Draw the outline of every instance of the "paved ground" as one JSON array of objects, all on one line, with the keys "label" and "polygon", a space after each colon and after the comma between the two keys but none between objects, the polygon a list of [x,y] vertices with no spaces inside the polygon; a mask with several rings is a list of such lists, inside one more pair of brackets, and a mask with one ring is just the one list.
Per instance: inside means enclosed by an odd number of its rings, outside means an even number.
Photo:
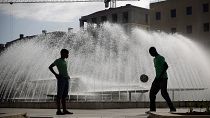
[{"label": "paved ground", "polygon": [[[89,110],[91,109],[84,110],[80,109],[76,109],[68,110],[74,113],[73,115],[68,115],[58,116],[55,114],[56,110],[57,109],[32,109],[14,108],[0,108],[0,116],[1,118],[1,113],[11,114],[18,113],[27,113],[27,116],[35,118],[40,117],[45,117],[51,118],[49,117],[60,118],[147,118],[147,114],[145,114],[145,111],[149,110],[147,109],[141,109],[143,108],[137,109],[101,109]],[[157,109],[157,112],[169,112],[169,109]],[[181,112],[185,112],[189,109],[179,109],[176,111]]]}]

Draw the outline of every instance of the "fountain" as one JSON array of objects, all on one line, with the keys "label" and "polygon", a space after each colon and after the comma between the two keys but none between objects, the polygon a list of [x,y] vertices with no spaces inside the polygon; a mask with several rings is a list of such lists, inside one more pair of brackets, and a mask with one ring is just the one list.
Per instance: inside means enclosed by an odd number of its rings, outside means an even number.
[{"label": "fountain", "polygon": [[[28,40],[20,41],[8,47],[0,57],[0,100],[3,101],[15,100],[28,101],[46,101],[51,100],[50,96],[56,95],[56,82],[55,78],[48,69],[48,67],[55,59],[59,58],[59,51],[63,48],[70,50],[70,54],[67,60],[68,64],[69,73],[71,77],[71,84],[70,95],[79,97],[83,97],[86,101],[88,98],[97,101],[104,100],[128,100],[126,96],[129,91],[133,91],[132,100],[137,101],[148,101],[148,93],[143,93],[150,89],[150,86],[155,76],[153,63],[153,59],[148,52],[149,47],[155,46],[160,54],[164,56],[169,65],[168,74],[169,75],[168,84],[169,93],[173,96],[173,101],[198,100],[210,100],[209,90],[210,72],[209,59],[203,49],[197,44],[184,36],[177,34],[167,34],[163,32],[155,32],[147,31],[134,27],[129,36],[120,25],[105,23],[99,28],[91,28],[87,30],[82,29],[75,33],[56,33],[44,35],[42,34],[32,39]],[[147,82],[140,82],[139,77],[143,74],[147,75],[149,78]],[[108,95],[115,95],[115,97],[109,98]],[[159,96],[156,100],[163,100]]]}]

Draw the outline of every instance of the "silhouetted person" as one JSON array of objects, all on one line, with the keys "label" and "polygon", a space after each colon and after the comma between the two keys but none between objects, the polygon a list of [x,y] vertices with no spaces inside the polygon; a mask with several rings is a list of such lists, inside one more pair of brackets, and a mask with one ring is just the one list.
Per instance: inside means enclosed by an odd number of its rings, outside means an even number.
[{"label": "silhouetted person", "polygon": [[[66,63],[65,59],[68,58],[69,52],[67,49],[62,49],[60,52],[61,56],[60,58],[55,60],[49,67],[50,71],[54,74],[57,79],[57,101],[56,99],[57,105],[57,110],[56,114],[59,115],[69,114],[73,114],[73,113],[68,111],[66,107],[66,97],[68,96],[69,84],[69,80],[70,78],[67,71],[67,61]],[[56,73],[53,68],[55,66],[56,66],[58,70],[59,74]],[[60,106],[60,102],[61,104],[62,102],[63,112],[61,112]]]},{"label": "silhouetted person", "polygon": [[155,112],[156,110],[156,103],[155,103],[157,92],[158,94],[159,90],[161,90],[161,94],[162,96],[166,101],[170,109],[170,112],[175,112],[176,110],[176,109],[173,105],[173,103],[172,103],[168,93],[167,90],[167,81],[168,79],[167,72],[166,72],[168,68],[168,64],[166,62],[164,57],[158,54],[158,52],[157,52],[155,47],[151,47],[149,50],[150,55],[156,58],[154,58],[154,63],[156,74],[156,76],[152,84],[149,95],[150,99],[150,111]]}]

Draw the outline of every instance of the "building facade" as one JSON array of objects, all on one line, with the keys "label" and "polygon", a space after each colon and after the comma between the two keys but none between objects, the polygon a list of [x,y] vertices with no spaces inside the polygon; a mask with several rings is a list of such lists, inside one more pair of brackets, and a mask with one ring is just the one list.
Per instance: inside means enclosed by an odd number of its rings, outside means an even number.
[{"label": "building facade", "polygon": [[210,42],[210,11],[209,7],[210,3],[210,0],[164,0],[166,1],[155,2],[150,4],[150,26],[151,30],[158,30],[163,31],[169,33],[174,33],[176,32],[195,40],[201,42],[199,43],[208,44],[205,46],[209,46]]},{"label": "building facade", "polygon": [[149,10],[147,9],[134,6],[127,4],[128,5],[116,8],[112,8],[105,10],[99,11],[86,16],[82,16],[80,19],[80,27],[85,27],[85,23],[87,25],[92,24],[96,24],[94,25],[98,26],[102,23],[108,21],[108,22],[120,24],[127,27],[127,28],[129,27],[136,26],[140,26],[144,28],[149,29]]}]

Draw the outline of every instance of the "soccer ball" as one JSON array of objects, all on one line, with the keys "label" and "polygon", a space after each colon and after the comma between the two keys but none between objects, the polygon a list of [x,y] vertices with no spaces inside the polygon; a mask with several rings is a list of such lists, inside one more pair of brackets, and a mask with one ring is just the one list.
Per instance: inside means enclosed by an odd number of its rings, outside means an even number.
[{"label": "soccer ball", "polygon": [[143,74],[140,76],[140,81],[144,83],[146,83],[148,80],[149,79],[147,75]]}]

